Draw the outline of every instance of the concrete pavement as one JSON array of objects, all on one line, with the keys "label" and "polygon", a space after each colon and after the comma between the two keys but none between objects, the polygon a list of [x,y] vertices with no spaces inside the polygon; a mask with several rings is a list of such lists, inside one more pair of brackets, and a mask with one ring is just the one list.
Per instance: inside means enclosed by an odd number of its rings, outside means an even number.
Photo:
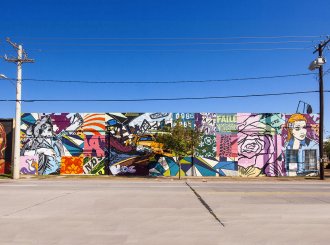
[{"label": "concrete pavement", "polygon": [[0,244],[181,244],[329,244],[328,233],[330,225],[330,183],[317,181],[297,181],[283,182],[275,181],[259,182],[229,181],[203,182],[199,180],[187,180],[189,184],[208,205],[223,224],[223,226],[214,218],[184,181],[177,181],[150,179],[133,180],[79,179],[16,180],[0,180]]}]

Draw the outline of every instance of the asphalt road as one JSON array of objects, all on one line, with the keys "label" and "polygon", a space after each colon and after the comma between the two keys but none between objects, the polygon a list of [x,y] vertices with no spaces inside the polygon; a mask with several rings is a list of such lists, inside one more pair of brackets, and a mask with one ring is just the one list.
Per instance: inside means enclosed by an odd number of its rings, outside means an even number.
[{"label": "asphalt road", "polygon": [[63,180],[0,180],[0,244],[130,244],[164,244],[168,245],[183,244],[324,244],[330,244],[330,182],[311,181],[303,182],[296,181],[282,182],[245,182],[217,181],[213,182],[191,181],[182,181],[156,180],[132,180],[67,179]]}]

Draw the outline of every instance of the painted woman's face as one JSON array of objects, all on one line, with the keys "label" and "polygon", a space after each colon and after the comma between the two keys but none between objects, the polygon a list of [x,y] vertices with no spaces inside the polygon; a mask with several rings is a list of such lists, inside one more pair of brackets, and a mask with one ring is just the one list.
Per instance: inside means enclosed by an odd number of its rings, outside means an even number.
[{"label": "painted woman's face", "polygon": [[0,133],[0,148],[1,148],[4,141],[4,140],[1,135]]},{"label": "painted woman's face", "polygon": [[52,126],[49,124],[43,124],[41,127],[42,131],[41,136],[44,137],[49,137],[53,136]]},{"label": "painted woman's face", "polygon": [[[4,133],[0,127],[1,132],[0,130],[0,157],[3,158],[4,151],[6,147],[6,146],[5,131]],[[1,170],[1,165],[0,168]],[[0,160],[1,162],[1,158]]]},{"label": "painted woman's face", "polygon": [[306,126],[306,122],[304,121],[297,121],[293,123],[292,134],[294,137],[295,138],[301,141],[305,139],[307,132]]}]

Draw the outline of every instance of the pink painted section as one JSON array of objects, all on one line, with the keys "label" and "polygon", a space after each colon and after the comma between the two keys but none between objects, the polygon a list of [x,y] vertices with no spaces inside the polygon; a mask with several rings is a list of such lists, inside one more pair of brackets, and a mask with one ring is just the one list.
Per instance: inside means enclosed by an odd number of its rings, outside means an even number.
[{"label": "pink painted section", "polygon": [[267,164],[274,163],[276,162],[276,160],[281,153],[282,146],[281,145],[281,137],[277,135],[274,135],[272,131],[270,131],[268,126],[260,121],[260,115],[246,114],[238,114],[238,155],[239,153],[238,162],[239,166],[246,168],[252,166],[261,169]]},{"label": "pink painted section", "polygon": [[91,136],[87,134],[84,140],[84,150],[83,152],[84,156],[98,157],[102,157],[105,156],[104,150],[106,145],[105,142],[105,136],[99,135],[93,135]]},{"label": "pink painted section", "polygon": [[33,175],[38,174],[38,156],[21,156],[20,159],[20,168],[21,166],[20,173],[23,174],[31,174]]},{"label": "pink painted section", "polygon": [[236,157],[238,156],[237,137],[236,135],[232,135],[226,134],[228,135],[223,135],[217,134],[216,137],[216,156],[219,157]]}]

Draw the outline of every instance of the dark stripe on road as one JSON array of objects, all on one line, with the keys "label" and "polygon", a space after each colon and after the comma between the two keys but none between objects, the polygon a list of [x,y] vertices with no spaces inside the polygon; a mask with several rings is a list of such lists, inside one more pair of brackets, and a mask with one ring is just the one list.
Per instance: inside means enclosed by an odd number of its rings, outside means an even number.
[{"label": "dark stripe on road", "polygon": [[198,199],[202,204],[209,212],[216,220],[217,221],[224,227],[225,227],[224,223],[221,222],[221,221],[216,215],[211,208],[205,201],[197,192],[194,188],[193,188],[186,182],[185,182],[187,186],[191,189]]},{"label": "dark stripe on road", "polygon": [[13,212],[6,214],[2,215],[5,216],[10,216],[26,210],[43,204],[54,200],[71,194],[73,193],[64,193],[64,194],[48,199],[44,201],[42,201],[33,205],[29,206]]}]

